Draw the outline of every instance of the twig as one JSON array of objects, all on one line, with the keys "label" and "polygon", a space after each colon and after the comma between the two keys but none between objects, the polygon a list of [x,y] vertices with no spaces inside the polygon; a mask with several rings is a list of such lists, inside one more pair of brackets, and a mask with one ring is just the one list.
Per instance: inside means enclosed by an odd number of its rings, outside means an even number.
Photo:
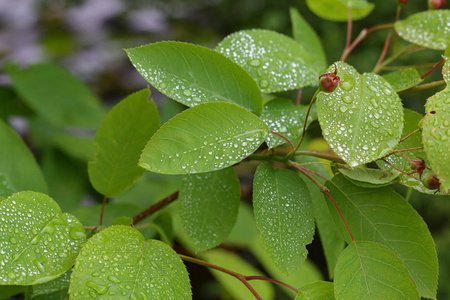
[{"label": "twig", "polygon": [[278,133],[273,131],[270,131],[270,133],[275,135],[281,138],[287,142],[290,146],[291,148],[291,152],[294,153],[295,151],[294,145],[292,143],[289,139]]},{"label": "twig", "polygon": [[433,71],[436,69],[445,62],[446,59],[443,59],[440,61],[426,72],[419,78],[423,79]]},{"label": "twig", "polygon": [[401,143],[416,133],[420,131],[419,127],[418,129],[415,130],[401,139],[400,138],[399,143]]},{"label": "twig", "polygon": [[315,102],[317,94],[319,93],[320,89],[317,89],[317,90],[314,94],[311,100],[306,114],[304,123],[303,127],[302,134],[301,138],[297,146],[294,150],[293,152],[296,152],[299,148],[301,144],[304,139],[307,125],[308,118],[313,104]]},{"label": "twig", "polygon": [[308,178],[319,188],[321,192],[324,191],[330,192],[329,191],[329,189],[327,188],[317,180],[309,174],[300,166],[293,162],[289,162],[289,165],[297,169],[298,170]]},{"label": "twig", "polygon": [[392,164],[388,161],[386,159],[382,158],[383,161],[398,171],[412,178],[420,181],[420,179],[400,169]]},{"label": "twig", "polygon": [[104,209],[107,201],[107,197],[105,196],[104,195],[101,211],[99,223],[99,226],[102,226],[103,224]]},{"label": "twig", "polygon": [[177,199],[178,197],[179,192],[178,191],[174,193],[154,204],[137,215],[133,217],[133,225],[134,225],[151,215],[157,211],[163,208]]},{"label": "twig", "polygon": [[352,31],[352,11],[351,7],[348,7],[347,14],[347,33],[346,42],[343,54],[342,54],[341,61],[345,61],[342,58],[343,56],[344,58],[345,51],[350,47]]},{"label": "twig", "polygon": [[328,181],[329,179],[314,171],[310,169],[304,167],[300,164],[293,162],[291,162],[291,165],[296,166],[297,169],[301,169],[300,168],[305,171],[315,175],[319,177],[324,180]]},{"label": "twig", "polygon": [[339,157],[323,153],[311,151],[297,151],[296,150],[295,155],[307,155],[316,157],[328,160],[334,162],[340,163],[342,164],[346,164],[346,162],[340,158]]},{"label": "twig", "polygon": [[420,150],[424,148],[423,146],[419,147],[405,149],[393,150],[389,155],[402,152],[412,151],[416,150]]},{"label": "twig", "polygon": [[355,242],[355,240],[344,217],[342,213],[334,199],[329,193],[328,191],[322,191],[321,189],[321,192],[327,196],[333,203],[333,204],[338,212],[347,230],[352,241]]},{"label": "twig", "polygon": [[296,105],[299,106],[301,104],[302,88],[299,88],[298,92],[297,93]]},{"label": "twig", "polygon": [[382,63],[387,53],[392,35],[392,29],[390,29],[386,38],[386,40],[381,54],[373,70],[373,73],[378,73],[379,71],[380,66]]},{"label": "twig", "polygon": [[420,85],[412,87],[408,89],[402,91],[397,94],[402,95],[403,95],[417,92],[440,86],[445,85],[445,80],[438,80],[440,81],[436,81]]}]

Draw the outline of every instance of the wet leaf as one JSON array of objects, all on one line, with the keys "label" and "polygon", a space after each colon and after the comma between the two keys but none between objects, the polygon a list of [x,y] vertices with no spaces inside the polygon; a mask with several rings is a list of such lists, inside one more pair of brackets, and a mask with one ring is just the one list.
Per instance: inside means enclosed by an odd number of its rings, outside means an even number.
[{"label": "wet leaf", "polygon": [[225,168],[238,162],[250,155],[261,145],[268,133],[267,125],[255,115],[244,109],[234,104],[219,102],[198,105],[182,112],[163,125],[153,136],[144,149],[140,159],[139,165],[149,171],[168,174],[183,174],[207,172]]},{"label": "wet leaf", "polygon": [[35,159],[26,145],[18,135],[8,126],[0,120],[0,196],[7,197],[16,192],[24,190],[32,190],[42,192],[47,192],[47,186],[43,175]]},{"label": "wet leaf", "polygon": [[327,65],[324,50],[321,42],[319,37],[312,27],[311,27],[295,8],[290,8],[290,16],[292,24],[293,37],[305,50],[315,61],[316,59],[317,70],[320,74],[325,70]]},{"label": "wet leaf", "polygon": [[450,10],[446,9],[440,10],[430,10],[414,14],[403,20],[397,21],[395,24],[395,29],[400,36],[409,42],[428,48],[440,50],[445,50],[450,43]]},{"label": "wet leaf", "polygon": [[253,198],[254,212],[257,225],[261,232],[261,236],[264,246],[271,257],[280,270],[287,275],[297,269],[304,261],[307,255],[306,245],[312,242],[315,227],[314,220],[313,211],[308,189],[305,183],[295,172],[285,169],[275,169],[268,164],[261,164],[255,172]]},{"label": "wet leaf", "polygon": [[446,194],[450,193],[450,84],[450,59],[447,59],[443,68],[443,77],[447,84],[446,88],[428,99],[425,105],[426,115],[423,122],[422,129],[422,135],[424,150],[428,159],[429,163],[428,167],[432,168],[432,171],[438,178],[440,182],[440,189],[442,193]]},{"label": "wet leaf", "polygon": [[363,18],[367,16],[374,8],[374,4],[370,3],[365,0],[306,0],[309,9],[322,18],[327,20],[336,21],[348,21],[348,8],[351,7],[352,15],[352,20],[358,20]]},{"label": "wet leaf", "polygon": [[182,261],[172,249],[162,242],[155,240],[147,240],[136,230],[127,226],[112,226],[93,236],[82,249],[76,261],[71,280],[69,292],[71,300],[102,297],[128,299],[192,299],[188,274]]},{"label": "wet leaf", "polygon": [[389,82],[389,83],[396,92],[399,92],[415,86],[423,81],[418,73],[417,69],[411,68],[404,69],[388,73],[383,75],[384,79]]},{"label": "wet leaf", "polygon": [[[384,187],[377,189],[369,189],[353,185],[339,174],[326,184],[342,213],[356,241],[370,241],[379,243],[389,248],[404,264],[414,280],[421,296],[434,299],[436,295],[438,272],[438,261],[434,241],[425,223],[415,209],[398,194],[388,187]],[[328,200],[329,207],[336,224],[348,243],[352,242],[337,211]],[[334,281],[337,282],[337,268]],[[346,273],[353,273],[347,269]]]},{"label": "wet leaf", "polygon": [[332,282],[321,281],[317,281],[303,286],[299,289],[299,293],[295,299],[296,300],[311,300],[315,299],[320,300],[334,300],[334,287]]},{"label": "wet leaf", "polygon": [[55,279],[51,281],[41,284],[31,286],[27,287],[25,300],[62,300],[68,298],[68,292],[70,280],[71,272],[72,274],[72,269],[70,269],[62,275]]},{"label": "wet leaf", "polygon": [[56,278],[69,269],[72,265],[86,239],[85,232],[80,222],[70,214],[62,213],[56,202],[46,195],[38,192],[25,191],[14,194],[0,203],[0,247],[1,251],[0,262],[0,284],[14,285],[12,284],[25,285],[44,283]]},{"label": "wet leaf", "polygon": [[398,178],[401,173],[395,170],[391,170],[373,169],[362,166],[360,166],[353,168],[337,165],[337,169],[354,184],[360,186],[371,188],[375,188],[387,185],[393,184]]},{"label": "wet leaf", "polygon": [[262,96],[253,79],[240,67],[227,58],[213,50],[196,45],[178,42],[160,42],[126,50],[129,57],[134,66],[144,78],[161,92],[174,100],[191,107],[201,103],[221,101],[237,104],[259,115],[262,109]]},{"label": "wet leaf", "polygon": [[300,43],[286,36],[273,31],[263,30],[244,30],[232,34],[225,38],[216,48],[217,51],[228,57],[247,71],[257,83],[262,92],[267,93],[291,90],[306,86],[317,85],[317,79],[319,75],[320,68],[320,62],[308,53]]},{"label": "wet leaf", "polygon": [[[373,161],[389,153],[398,142],[403,129],[403,112],[401,100],[389,84],[379,75],[372,73],[359,74],[353,67],[343,62],[336,62],[338,74],[342,83],[333,92],[329,93],[322,91],[317,95],[317,112],[324,137],[332,149],[352,167]],[[335,69],[334,65],[329,68],[329,72],[333,72]]]},{"label": "wet leaf", "polygon": [[239,209],[240,197],[240,187],[239,180],[236,173],[232,167],[208,173],[186,175],[183,180],[179,195],[180,207],[180,214],[184,228],[188,236],[194,243],[196,251],[203,251],[216,246],[223,242],[230,233],[235,223]]},{"label": "wet leaf", "polygon": [[335,272],[335,294],[336,300],[353,299],[420,299],[417,289],[413,281],[403,263],[396,255],[383,245],[372,242],[358,242],[349,245],[343,252],[338,261]]},{"label": "wet leaf", "polygon": [[[308,107],[303,105],[297,106],[293,104],[291,100],[283,98],[277,98],[270,101],[264,105],[262,115],[261,113],[261,118],[268,126],[270,130],[278,133],[286,137],[295,145],[300,141],[300,138],[303,131],[303,127]],[[270,134],[267,138],[266,142],[269,148],[273,148],[286,143],[284,139],[272,134]],[[314,105],[308,117],[307,128],[313,121],[317,119],[317,113]]]},{"label": "wet leaf", "polygon": [[160,126],[160,122],[157,108],[153,101],[148,101],[150,94],[150,89],[145,89],[129,96],[113,107],[100,126],[95,137],[95,142],[98,150],[93,160],[89,162],[88,167],[89,178],[94,188],[100,193],[108,197],[113,197],[120,194],[132,186],[137,179],[143,174],[144,170],[137,165],[139,160],[140,155],[147,142]]}]

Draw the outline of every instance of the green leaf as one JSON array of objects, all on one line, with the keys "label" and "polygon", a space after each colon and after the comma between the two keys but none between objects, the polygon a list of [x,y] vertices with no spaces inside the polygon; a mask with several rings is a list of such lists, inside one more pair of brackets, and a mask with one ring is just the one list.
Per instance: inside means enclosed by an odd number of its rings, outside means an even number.
[{"label": "green leaf", "polygon": [[422,80],[416,68],[407,68],[405,69],[399,70],[385,74],[382,76],[391,86],[396,92],[399,92],[415,86],[424,81]]},{"label": "green leaf", "polygon": [[[424,118],[419,113],[405,108],[404,111],[405,120],[402,138],[403,138],[410,134],[419,128],[418,123]],[[433,194],[437,191],[426,188],[423,184],[421,180],[417,180],[405,174],[401,173],[398,182],[403,185],[413,188],[423,193]],[[411,163],[402,153],[395,153],[394,155],[390,155],[385,158],[388,162],[400,169],[408,173],[414,172],[411,168]],[[422,138],[420,132],[417,132],[402,142],[398,144],[398,150],[422,147]],[[423,149],[417,149],[419,150],[408,151],[404,153],[412,160],[424,159],[426,165],[430,165]],[[386,169],[393,169],[391,166],[382,161],[377,161],[377,165],[381,168]],[[422,179],[423,178],[432,173],[432,170],[426,168],[423,173]],[[411,174],[418,178],[419,174]]]},{"label": "green leaf", "polygon": [[450,193],[450,84],[450,59],[447,59],[443,68],[443,77],[447,84],[446,88],[428,99],[425,105],[426,115],[424,118],[422,128],[422,138],[425,152],[429,162],[429,166],[440,181],[440,189],[442,193],[446,194]]},{"label": "green leaf", "polygon": [[69,269],[72,265],[86,239],[84,229],[77,219],[66,213],[62,213],[58,205],[47,195],[36,192],[26,191],[14,194],[0,203],[0,246],[1,250],[0,263],[0,283],[10,285],[14,284],[25,285],[43,283],[56,278]]},{"label": "green leaf", "polygon": [[51,281],[41,284],[31,286],[27,287],[25,300],[62,300],[68,298],[68,292],[70,280],[70,277],[72,273],[72,269],[70,269],[62,275],[55,279]]},{"label": "green leaf", "polygon": [[160,122],[158,112],[156,106],[152,101],[148,101],[150,94],[150,89],[145,89],[129,96],[113,107],[104,120],[99,128],[95,137],[95,143],[98,149],[93,161],[89,162],[88,167],[89,177],[92,184],[98,192],[108,197],[113,197],[118,195],[130,188],[139,177],[143,174],[144,170],[137,165],[142,150],[148,141],[160,126]]},{"label": "green leaf", "polygon": [[[109,225],[116,219],[120,217],[132,217],[136,215],[143,210],[138,206],[130,204],[109,203],[104,206],[104,212],[103,225]],[[77,217],[84,226],[98,226],[100,213],[101,215],[102,206],[100,203],[95,205],[80,207],[77,209],[72,211],[73,215]]]},{"label": "green leaf", "polygon": [[244,202],[241,201],[238,214],[235,224],[225,243],[237,246],[241,248],[245,248],[250,246],[250,245],[255,239],[259,239],[259,233],[254,219],[253,212],[250,206]]},{"label": "green leaf", "polygon": [[39,64],[32,66],[25,70],[20,70],[18,66],[11,65],[6,68],[14,86],[19,94],[27,104],[31,107],[41,116],[53,124],[60,126],[74,126],[90,128],[97,128],[104,116],[104,110],[99,100],[86,85],[73,75],[65,70],[53,64]]},{"label": "green leaf", "polygon": [[178,42],[161,42],[126,50],[130,60],[141,75],[161,92],[171,98],[187,106],[194,106],[201,103],[221,101],[237,104],[259,115],[262,109],[262,96],[253,79],[240,67],[227,58],[213,50],[200,46]]},{"label": "green leaf", "polygon": [[[281,134],[290,140],[295,146],[300,140],[300,138],[303,131],[303,127],[308,107],[303,105],[297,106],[293,104],[291,100],[283,98],[277,98],[270,101],[264,105],[262,115],[261,113],[261,118],[268,126],[270,130]],[[267,138],[266,142],[269,148],[273,148],[286,143],[286,141],[275,135],[271,134]],[[315,106],[314,105],[308,117],[307,128],[317,117]]]},{"label": "green leaf", "polygon": [[348,21],[348,8],[352,7],[351,9],[352,20],[358,20],[363,18],[367,16],[374,8],[374,4],[370,3],[365,0],[307,0],[306,2],[310,10],[320,17],[327,20],[336,21]]},{"label": "green leaf", "polygon": [[430,10],[417,13],[410,16],[404,20],[397,21],[395,24],[395,30],[401,37],[409,42],[428,48],[439,50],[445,50],[450,43],[450,10],[444,9],[442,10]]},{"label": "green leaf", "polygon": [[335,91],[329,93],[322,91],[317,94],[317,111],[324,138],[335,152],[352,167],[373,161],[388,154],[398,142],[403,129],[403,112],[401,100],[397,94],[388,83],[379,75],[372,73],[365,73],[361,75],[351,66],[343,62],[338,62],[329,68],[328,72],[334,72],[336,66],[342,84],[337,87]]},{"label": "green leaf", "polygon": [[412,299],[420,299],[417,289],[413,281],[403,263],[396,255],[383,245],[371,242],[356,242],[349,245],[342,253],[338,261],[335,272],[335,296],[337,300],[344,299]]},{"label": "green leaf", "polygon": [[299,293],[295,299],[296,300],[334,300],[334,287],[332,282],[318,281],[311,283],[301,287],[299,290]]},{"label": "green leaf", "polygon": [[15,299],[11,297],[22,293],[25,292],[25,291],[27,287],[26,286],[12,285],[9,285],[5,286],[0,286],[0,299],[2,300],[6,300]]},{"label": "green leaf", "polygon": [[395,182],[398,178],[401,173],[395,170],[390,170],[374,169],[368,168],[364,166],[360,166],[353,168],[337,165],[337,169],[349,180],[356,185],[371,188],[375,188],[391,184]]},{"label": "green leaf", "polygon": [[267,93],[297,89],[306,86],[316,85],[319,74],[320,66],[320,62],[306,51],[303,46],[296,41],[286,36],[273,31],[263,30],[244,30],[232,34],[225,38],[216,48],[217,51],[228,57],[247,71],[257,83],[262,92]]},{"label": "green leaf", "polygon": [[293,171],[284,169],[274,169],[268,164],[261,164],[255,172],[253,198],[254,212],[257,225],[261,232],[261,238],[267,251],[281,271],[287,274],[296,270],[303,262],[306,258],[307,254],[306,245],[312,241],[314,233],[314,223],[312,207],[307,187],[303,180]]},{"label": "green leaf", "polygon": [[21,138],[8,126],[0,120],[0,183],[0,196],[7,197],[15,192],[26,190],[32,190],[42,192],[47,192],[47,186],[43,175],[33,156]]},{"label": "green leaf", "polygon": [[[421,296],[434,299],[436,295],[438,272],[438,264],[434,241],[424,221],[408,202],[390,188],[384,187],[377,189],[369,189],[356,186],[345,179],[342,175],[338,174],[326,184],[342,213],[356,241],[372,241],[382,244],[390,249],[405,265],[415,282]],[[347,242],[351,242],[349,236],[337,211],[329,201],[330,210],[337,225]]]},{"label": "green leaf", "polygon": [[[200,255],[209,263],[226,268],[235,272],[248,276],[265,276],[260,271],[235,254],[221,249],[215,249],[204,252]],[[236,278],[222,272],[212,269],[209,270],[223,286],[232,296],[236,300],[247,300],[255,298],[254,296],[244,284]],[[274,291],[273,287],[269,282],[260,280],[255,280],[250,282],[251,286],[258,292],[262,299],[267,300],[274,300]]]},{"label": "green leaf", "polygon": [[239,209],[240,197],[240,186],[238,177],[232,166],[218,171],[200,174],[186,175],[183,180],[179,195],[180,207],[180,215],[185,229],[188,236],[194,243],[197,252],[202,251],[216,246],[223,242],[230,233],[235,223]]},{"label": "green leaf", "polygon": [[325,54],[322,44],[319,37],[312,27],[311,27],[295,8],[290,8],[290,19],[291,17],[293,35],[294,39],[301,44],[301,45],[305,50],[316,62],[318,68],[317,70],[320,74],[327,66]]},{"label": "green leaf", "polygon": [[182,261],[172,249],[162,242],[155,240],[147,240],[136,230],[127,226],[112,226],[93,236],[82,249],[76,261],[70,284],[69,292],[71,300],[102,297],[118,299],[192,299],[188,274]]},{"label": "green leaf", "polygon": [[186,110],[176,116],[162,126],[153,136],[143,151],[138,165],[152,172],[171,174],[183,174],[207,172],[225,168],[238,162],[250,155],[261,145],[268,133],[267,125],[255,115],[244,109],[234,104],[219,102],[200,104],[199,105]]}]

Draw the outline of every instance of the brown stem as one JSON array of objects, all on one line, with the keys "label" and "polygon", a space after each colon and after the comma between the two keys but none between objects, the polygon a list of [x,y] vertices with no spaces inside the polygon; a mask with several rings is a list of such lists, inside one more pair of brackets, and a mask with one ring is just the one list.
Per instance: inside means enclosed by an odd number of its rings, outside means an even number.
[{"label": "brown stem", "polygon": [[156,203],[152,205],[137,215],[133,217],[133,225],[134,225],[151,215],[157,211],[163,208],[177,199],[178,197],[179,192],[177,191]]},{"label": "brown stem", "polygon": [[443,59],[440,61],[426,72],[419,78],[423,79],[433,71],[436,69],[445,62],[445,59]]},{"label": "brown stem", "polygon": [[409,151],[420,150],[424,148],[422,145],[421,147],[411,148],[405,149],[393,150],[389,155],[396,153],[405,152]]},{"label": "brown stem", "polygon": [[438,80],[440,81],[436,81],[420,85],[407,89],[398,93],[399,95],[403,95],[417,92],[440,86],[445,85],[445,80]]},{"label": "brown stem", "polygon": [[299,292],[299,290],[285,283],[274,279],[261,276],[245,276],[245,278],[247,281],[254,280],[262,280],[272,282],[290,289],[297,293]]},{"label": "brown stem", "polygon": [[[347,14],[348,18],[347,23],[347,33],[346,42],[344,50],[342,57],[344,56],[346,49],[348,49],[350,47],[352,31],[352,12],[351,7],[348,7]],[[345,61],[342,59],[341,57],[341,61]]]},{"label": "brown stem", "polygon": [[399,140],[399,144],[400,143],[404,141],[416,133],[420,131],[419,127],[418,129],[415,130],[406,136]]},{"label": "brown stem", "polygon": [[390,163],[390,162],[383,158],[382,160],[389,165],[398,171],[412,178],[420,181],[420,179],[400,169],[394,165]]},{"label": "brown stem", "polygon": [[291,152],[294,153],[295,151],[294,145],[292,143],[289,139],[278,133],[273,131],[270,131],[270,133],[275,135],[281,138],[287,142],[290,146],[291,148]]},{"label": "brown stem", "polygon": [[383,70],[399,70],[411,68],[418,68],[431,67],[435,65],[437,63],[435,62],[431,63],[427,63],[419,64],[410,65],[396,66],[387,66],[383,67]]},{"label": "brown stem", "polygon": [[107,197],[105,196],[104,195],[101,211],[99,223],[99,226],[102,226],[103,222],[104,209],[107,201]]},{"label": "brown stem", "polygon": [[[393,39],[393,43],[392,54],[394,55],[396,51],[397,43],[398,34],[395,32]],[[402,5],[399,3],[397,7],[396,14],[396,19],[395,17],[396,22],[399,21],[400,17],[400,14]]]},{"label": "brown stem", "polygon": [[327,196],[333,203],[333,204],[338,212],[347,230],[352,241],[355,242],[355,240],[344,217],[342,213],[334,199],[329,193],[328,191],[322,191],[321,189],[321,192]]},{"label": "brown stem", "polygon": [[327,181],[329,180],[329,179],[314,171],[310,169],[306,168],[299,164],[294,162],[291,162],[292,165],[295,165],[297,169],[301,169],[300,168],[305,171],[315,175]]},{"label": "brown stem", "polygon": [[387,53],[389,46],[392,34],[392,29],[390,29],[386,38],[386,40],[381,54],[375,66],[373,71],[374,73],[378,73],[379,71],[379,69]]},{"label": "brown stem", "polygon": [[340,163],[342,164],[346,164],[346,162],[340,158],[339,157],[323,153],[311,151],[297,151],[296,150],[295,155],[307,155],[316,157],[328,160],[334,162]]},{"label": "brown stem", "polygon": [[321,192],[324,191],[330,192],[329,191],[329,189],[327,188],[317,180],[305,171],[304,168],[295,163],[290,161],[288,164],[293,167],[300,171],[300,172],[308,178],[319,188]]},{"label": "brown stem", "polygon": [[299,88],[297,95],[296,104],[298,107],[301,103],[302,89],[303,88]]}]

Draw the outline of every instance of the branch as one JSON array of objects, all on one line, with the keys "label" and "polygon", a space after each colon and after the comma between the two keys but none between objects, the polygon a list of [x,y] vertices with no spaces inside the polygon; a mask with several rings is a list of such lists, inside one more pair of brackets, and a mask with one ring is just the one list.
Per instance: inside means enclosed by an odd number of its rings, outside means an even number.
[{"label": "branch", "polygon": [[100,215],[99,226],[102,226],[103,224],[104,209],[107,201],[107,197],[105,195],[102,202],[101,214]]},{"label": "branch", "polygon": [[315,102],[317,94],[319,93],[320,89],[317,89],[312,98],[309,105],[305,119],[303,127],[302,134],[301,138],[297,146],[293,152],[296,152],[299,148],[303,140],[305,135],[308,118],[313,104]]},{"label": "branch", "polygon": [[336,156],[318,152],[310,151],[299,151],[295,152],[295,155],[307,155],[316,157],[328,160],[334,162],[344,164],[346,164],[346,162],[340,158]]},{"label": "branch", "polygon": [[292,143],[289,139],[278,133],[273,131],[270,131],[270,133],[275,135],[281,138],[287,142],[290,146],[291,148],[291,152],[294,153],[295,151],[294,145]]},{"label": "branch", "polygon": [[440,81],[436,81],[420,85],[412,87],[408,89],[401,91],[397,94],[402,95],[418,92],[424,90],[425,90],[443,85],[445,85],[446,84],[444,80],[438,80]]},{"label": "branch", "polygon": [[178,191],[174,193],[156,203],[152,205],[148,208],[137,215],[133,217],[133,225],[134,225],[151,215],[157,211],[163,208],[174,201],[178,198],[178,194],[179,192]]},{"label": "branch", "polygon": [[333,204],[337,210],[347,230],[352,241],[355,242],[355,240],[344,217],[342,213],[334,199],[329,193],[328,191],[322,191],[321,189],[321,192],[327,196],[333,203]]},{"label": "branch", "polygon": [[392,29],[390,29],[388,34],[381,54],[373,70],[373,73],[378,73],[379,71],[379,69],[387,53],[389,46],[392,34]]},{"label": "branch", "polygon": [[423,79],[433,71],[436,69],[445,62],[446,59],[445,58],[443,59],[436,64],[421,76],[420,78]]}]

